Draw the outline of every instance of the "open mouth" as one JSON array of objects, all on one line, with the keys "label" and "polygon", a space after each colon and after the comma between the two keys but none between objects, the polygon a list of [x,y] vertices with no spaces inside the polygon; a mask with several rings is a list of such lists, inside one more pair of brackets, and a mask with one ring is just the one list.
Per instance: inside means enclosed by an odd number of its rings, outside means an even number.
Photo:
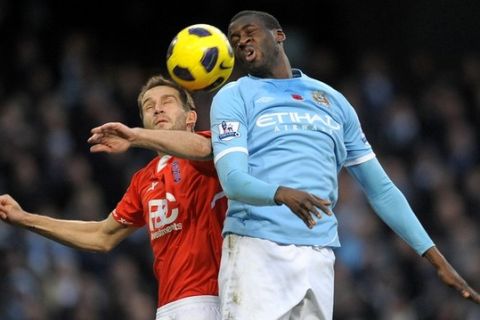
[{"label": "open mouth", "polygon": [[169,122],[165,119],[160,119],[158,120],[157,120],[154,122],[155,126],[163,125],[164,124]]},{"label": "open mouth", "polygon": [[248,46],[243,50],[244,52],[244,56],[246,61],[248,62],[252,62],[254,60],[256,56],[256,52],[254,48],[250,46]]}]

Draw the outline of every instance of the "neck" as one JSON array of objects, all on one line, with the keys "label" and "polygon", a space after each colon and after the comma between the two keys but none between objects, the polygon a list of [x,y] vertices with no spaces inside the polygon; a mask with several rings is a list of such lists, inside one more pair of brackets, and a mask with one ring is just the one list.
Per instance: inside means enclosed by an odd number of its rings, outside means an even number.
[{"label": "neck", "polygon": [[282,52],[281,56],[279,58],[277,65],[273,68],[272,73],[272,78],[279,79],[285,79],[292,78],[293,76],[291,66],[288,58],[285,53]]}]

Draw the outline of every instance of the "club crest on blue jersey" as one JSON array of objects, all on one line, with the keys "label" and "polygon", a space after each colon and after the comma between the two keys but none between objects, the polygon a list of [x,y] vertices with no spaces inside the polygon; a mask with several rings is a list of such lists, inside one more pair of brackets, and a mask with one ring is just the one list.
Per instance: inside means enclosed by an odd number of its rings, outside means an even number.
[{"label": "club crest on blue jersey", "polygon": [[218,126],[219,130],[219,139],[223,141],[228,141],[241,135],[238,132],[240,123],[238,122],[222,121],[222,123]]},{"label": "club crest on blue jersey", "polygon": [[327,107],[330,107],[330,103],[325,93],[325,92],[320,91],[317,90],[313,91],[312,92],[312,97],[314,101],[318,104],[323,105]]}]

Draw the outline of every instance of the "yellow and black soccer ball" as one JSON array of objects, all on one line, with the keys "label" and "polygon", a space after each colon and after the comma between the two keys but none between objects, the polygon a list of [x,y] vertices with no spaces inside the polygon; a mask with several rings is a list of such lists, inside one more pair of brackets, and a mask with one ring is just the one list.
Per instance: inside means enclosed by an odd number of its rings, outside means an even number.
[{"label": "yellow and black soccer ball", "polygon": [[221,87],[228,79],[232,72],[234,64],[234,57],[232,48],[225,34],[218,28],[208,24],[194,24],[183,29],[177,34],[171,42],[168,49],[166,62],[168,71],[173,80],[185,88],[191,91],[213,91]]}]

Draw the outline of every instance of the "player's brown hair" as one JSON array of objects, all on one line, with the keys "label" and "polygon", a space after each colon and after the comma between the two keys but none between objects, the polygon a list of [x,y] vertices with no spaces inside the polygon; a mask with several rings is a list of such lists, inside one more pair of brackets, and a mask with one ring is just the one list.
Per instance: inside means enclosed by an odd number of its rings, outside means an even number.
[{"label": "player's brown hair", "polygon": [[150,78],[142,88],[138,96],[137,101],[139,110],[140,118],[143,119],[143,113],[142,102],[145,92],[155,87],[160,86],[167,86],[172,88],[178,91],[182,104],[183,108],[187,111],[196,110],[196,105],[195,107],[194,101],[189,91],[182,87],[172,80],[166,78],[161,75],[155,75]]}]

